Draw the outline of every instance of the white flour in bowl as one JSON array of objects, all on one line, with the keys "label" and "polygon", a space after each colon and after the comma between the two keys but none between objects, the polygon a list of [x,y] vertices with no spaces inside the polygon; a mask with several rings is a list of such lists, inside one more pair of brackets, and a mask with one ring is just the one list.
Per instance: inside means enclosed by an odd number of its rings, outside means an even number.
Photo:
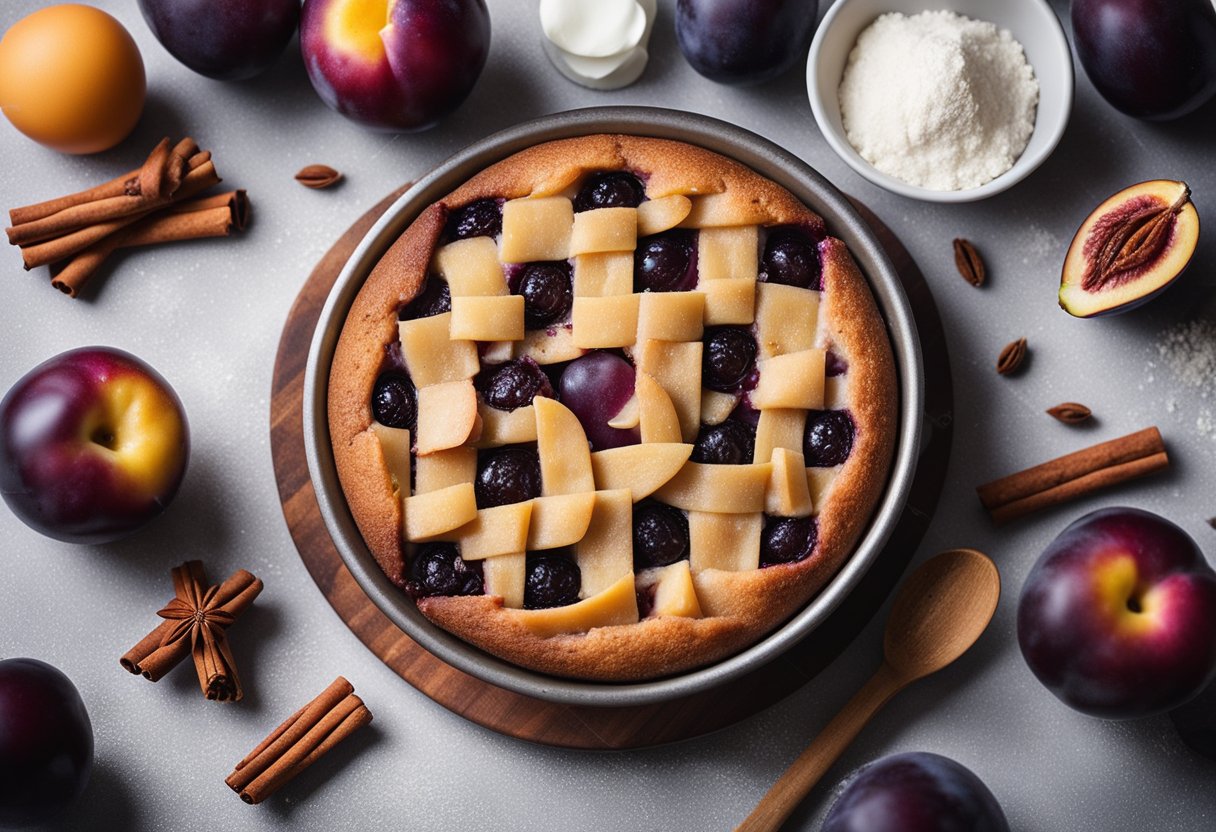
[{"label": "white flour in bowl", "polygon": [[907,183],[935,190],[960,190],[980,186],[1010,169],[1026,147],[1034,128],[1039,86],[1021,46],[1007,30],[948,11],[929,11],[910,16],[895,12],[882,15],[861,33],[850,55],[838,93],[842,119],[849,143],[876,169]]}]

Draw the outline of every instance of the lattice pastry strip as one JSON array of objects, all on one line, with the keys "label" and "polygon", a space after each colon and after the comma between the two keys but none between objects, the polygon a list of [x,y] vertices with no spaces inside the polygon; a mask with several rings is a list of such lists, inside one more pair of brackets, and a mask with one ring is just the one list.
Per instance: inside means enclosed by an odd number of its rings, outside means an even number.
[{"label": "lattice pastry strip", "polygon": [[627,295],[633,292],[634,272],[634,258],[631,252],[612,252],[608,253],[584,254],[574,257],[573,276],[573,292],[575,298],[586,297],[599,297],[615,295]]},{"label": "lattice pastry strip", "polygon": [[570,258],[570,245],[574,218],[573,205],[568,198],[561,196],[509,200],[503,206],[499,259],[506,263],[520,263],[536,261],[560,261]]},{"label": "lattice pastry strip", "polygon": [[700,341],[686,342],[674,342],[654,340],[641,341],[634,357],[638,370],[653,377],[669,396],[676,410],[683,441],[690,442],[695,441],[700,424],[701,370],[703,345]]},{"label": "lattice pastry strip", "polygon": [[480,368],[476,344],[472,341],[450,339],[451,312],[438,315],[398,323],[398,331],[402,352],[406,367],[415,386],[421,388],[435,384],[473,378]]},{"label": "lattice pastry strip", "polygon": [[769,409],[761,411],[758,423],[754,447],[754,462],[770,461],[775,448],[784,448],[801,453],[807,413],[802,409]]},{"label": "lattice pastry strip", "polygon": [[767,514],[784,517],[805,517],[812,514],[813,508],[803,454],[784,448],[775,448],[772,453],[772,471],[766,493],[765,510]]},{"label": "lattice pastry strip", "polygon": [[541,550],[573,545],[583,539],[591,522],[596,503],[596,491],[572,494],[545,496],[534,499],[528,534],[528,550]]},{"label": "lattice pastry strip", "polygon": [[819,298],[819,292],[798,287],[769,283],[759,283],[756,288],[757,292],[755,321],[757,332],[757,343],[760,357],[770,357],[812,348],[816,345]]},{"label": "lattice pastry strip", "polygon": [[634,574],[631,570],[598,594],[570,605],[545,609],[523,610],[518,613],[518,620],[533,633],[542,637],[584,632],[596,627],[635,623],[639,621]]},{"label": "lattice pastry strip", "polygon": [[667,566],[651,570],[652,575],[647,576],[654,591],[651,615],[656,617],[671,616],[694,618],[702,618],[702,611],[692,579],[689,560],[681,560]]},{"label": "lattice pastry strip", "polygon": [[690,511],[688,515],[690,543],[690,570],[695,573],[710,569],[737,572],[759,569],[761,535],[764,522],[763,515],[759,512],[743,514],[725,514],[713,512]]},{"label": "lattice pastry strip", "polygon": [[824,505],[830,492],[832,485],[843,466],[836,466],[832,467],[806,467],[808,486],[813,505],[813,513],[817,514],[820,506]]},{"label": "lattice pastry strip", "polygon": [[706,282],[723,279],[749,279],[755,281],[758,274],[759,252],[759,227],[754,225],[702,229],[698,235],[698,248],[697,267],[700,289]]},{"label": "lattice pastry strip", "polygon": [[411,432],[407,429],[389,427],[374,421],[371,426],[377,438],[383,459],[391,479],[394,493],[398,496],[408,495],[410,491],[411,473]]},{"label": "lattice pastry strip", "polygon": [[487,405],[483,402],[478,404],[478,411],[483,423],[480,437],[473,445],[478,448],[496,447],[509,444],[521,444],[537,440],[535,411],[532,405],[517,408],[512,411],[504,411]]},{"label": "lattice pastry strip", "polygon": [[437,249],[433,257],[432,268],[447,281],[451,297],[508,295],[509,291],[501,264],[498,259],[498,247],[491,237],[476,237],[456,241]]},{"label": "lattice pastry strip", "polygon": [[574,413],[554,399],[538,396],[533,403],[536,419],[537,449],[541,467],[542,492],[544,496],[595,491],[589,446],[583,428]]},{"label": "lattice pastry strip", "polygon": [[639,324],[639,301],[645,296],[637,294],[626,294],[601,297],[574,297],[572,308],[572,340],[577,347],[586,349],[627,347],[635,343]]},{"label": "lattice pastry strip", "polygon": [[457,447],[478,438],[480,421],[477,409],[477,395],[471,378],[421,387],[417,392],[417,425],[416,452],[421,457],[435,452]]},{"label": "lattice pastry strip", "polygon": [[639,426],[642,444],[661,443],[683,443],[683,439],[680,419],[673,401],[657,379],[639,368],[635,378],[635,396],[637,400]]},{"label": "lattice pastry strip", "polygon": [[660,501],[685,510],[722,514],[743,514],[763,511],[768,482],[771,475],[771,462],[742,465],[720,465],[696,463],[690,461],[667,483],[654,493]]},{"label": "lattice pastry strip", "polygon": [[644,443],[592,452],[591,459],[596,487],[603,490],[628,489],[634,502],[644,499],[676,475],[690,456],[693,448],[692,444],[676,443]]},{"label": "lattice pastry strip", "polygon": [[478,510],[472,520],[452,532],[437,536],[437,539],[460,542],[460,556],[466,561],[486,559],[525,551],[526,547],[533,501],[507,504]]},{"label": "lattice pastry strip", "polygon": [[477,465],[477,454],[474,448],[466,445],[436,452],[426,456],[418,457],[415,464],[414,485],[414,494],[422,494],[441,489],[460,483],[471,483],[475,480]]},{"label": "lattice pastry strip", "polygon": [[651,339],[660,341],[679,342],[700,341],[703,333],[703,322],[706,297],[702,292],[689,291],[685,292],[646,292],[639,295],[639,305],[637,317],[636,342],[641,343]]},{"label": "lattice pastry strip", "polygon": [[522,341],[525,336],[525,301],[523,295],[500,295],[496,296],[452,296],[451,301],[450,339],[490,342],[503,341]]},{"label": "lattice pastry strip", "polygon": [[691,210],[679,227],[696,229],[714,227],[748,225],[761,225],[771,220],[767,209],[762,205],[730,192],[691,196]]},{"label": "lattice pastry strip", "polygon": [[484,588],[487,594],[501,596],[504,607],[512,609],[522,609],[524,604],[524,594],[526,579],[526,553],[520,552],[488,558],[482,562]]},{"label": "lattice pastry strip", "polygon": [[820,349],[807,349],[782,354],[758,361],[759,380],[751,395],[752,404],[759,409],[792,408],[808,410],[822,409],[824,401],[825,364],[826,352]]},{"label": "lattice pastry strip", "polygon": [[581,572],[581,598],[589,598],[605,590],[625,575],[633,576],[632,531],[632,497],[628,489],[596,492],[595,509],[585,536],[576,544],[574,558]]},{"label": "lattice pastry strip", "polygon": [[404,533],[407,540],[414,542],[429,540],[460,528],[476,518],[478,509],[472,482],[464,482],[404,498],[403,505]]},{"label": "lattice pastry strip", "polygon": [[574,215],[568,256],[613,252],[633,252],[637,243],[637,210],[631,207],[612,207],[584,211]]},{"label": "lattice pastry strip", "polygon": [[692,208],[692,202],[688,197],[681,194],[672,194],[642,202],[637,208],[637,233],[639,237],[654,235],[678,226],[688,215]]},{"label": "lattice pastry strip", "polygon": [[756,312],[757,282],[751,278],[724,278],[703,283],[698,289],[705,295],[704,314],[704,323],[709,326],[736,324],[750,324],[755,320]]}]

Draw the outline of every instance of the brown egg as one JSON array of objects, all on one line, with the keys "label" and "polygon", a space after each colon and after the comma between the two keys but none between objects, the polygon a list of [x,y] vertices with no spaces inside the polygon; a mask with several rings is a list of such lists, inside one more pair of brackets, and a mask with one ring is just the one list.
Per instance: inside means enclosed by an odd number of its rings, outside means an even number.
[{"label": "brown egg", "polygon": [[134,128],[144,105],[146,86],[144,67],[136,43],[121,23],[104,11],[84,5],[66,4],[42,8],[14,24],[0,40],[0,109],[16,128],[39,143],[66,153],[83,154],[107,150],[119,142]]}]

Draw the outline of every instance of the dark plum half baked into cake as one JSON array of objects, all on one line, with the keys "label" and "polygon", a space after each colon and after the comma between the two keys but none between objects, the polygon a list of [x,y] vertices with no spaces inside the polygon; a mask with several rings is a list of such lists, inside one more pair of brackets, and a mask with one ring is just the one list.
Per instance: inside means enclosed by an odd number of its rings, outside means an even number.
[{"label": "dark plum half baked into cake", "polygon": [[597,135],[537,145],[490,167],[420,214],[380,260],[355,299],[338,341],[329,382],[329,423],[340,482],[363,537],[382,569],[438,626],[503,659],[542,672],[590,680],[646,680],[704,665],[743,649],[785,621],[819,591],[851,553],[885,485],[893,448],[898,404],[891,348],[872,295],[842,241],[828,236],[821,219],[775,183],[722,156],[679,142],[627,136]]}]

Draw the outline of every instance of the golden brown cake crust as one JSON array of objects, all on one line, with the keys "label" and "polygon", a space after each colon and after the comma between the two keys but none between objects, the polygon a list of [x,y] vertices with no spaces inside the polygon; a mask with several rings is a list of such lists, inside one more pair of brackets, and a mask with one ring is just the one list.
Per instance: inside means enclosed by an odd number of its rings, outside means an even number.
[{"label": "golden brown cake crust", "polygon": [[[836,477],[818,518],[818,545],[807,560],[744,572],[702,571],[693,577],[706,617],[655,616],[634,624],[595,628],[586,633],[540,637],[526,626],[520,611],[502,607],[501,599],[487,595],[420,598],[418,608],[432,621],[474,645],[521,666],[561,676],[620,681],[655,678],[711,663],[741,650],[781,624],[819,592],[851,554],[884,488],[894,445],[898,406],[894,363],[885,328],[867,284],[842,242],[827,236],[819,246],[824,270],[821,314],[833,352],[846,362],[850,408],[856,428],[853,450]],[[336,348],[329,384],[329,423],[339,477],[352,512],[370,550],[389,577],[400,582],[404,567],[400,506],[371,427],[370,397],[376,379],[385,366],[386,348],[396,341],[397,309],[417,293],[448,213],[478,199],[553,195],[568,189],[588,172],[623,169],[646,172],[646,196],[723,194],[718,203],[742,224],[801,225],[823,236],[822,220],[781,187],[721,155],[683,143],[629,136],[597,135],[537,145],[484,170],[421,214],[379,261],[354,301]]]}]

